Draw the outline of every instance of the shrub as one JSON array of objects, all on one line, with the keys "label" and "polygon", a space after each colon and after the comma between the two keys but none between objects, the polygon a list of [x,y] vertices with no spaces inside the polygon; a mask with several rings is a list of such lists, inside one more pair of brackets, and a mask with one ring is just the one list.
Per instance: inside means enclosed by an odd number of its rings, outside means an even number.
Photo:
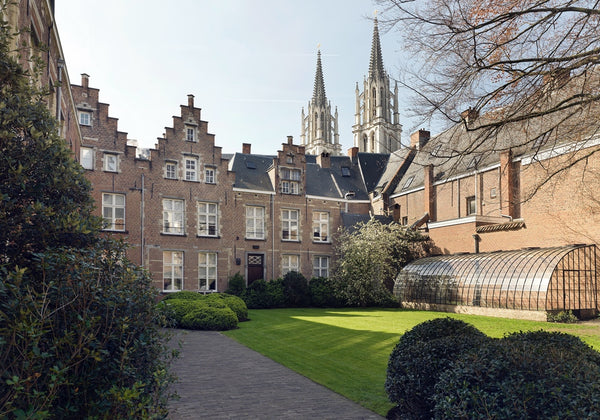
[{"label": "shrub", "polygon": [[164,300],[169,300],[173,299],[178,300],[198,300],[202,299],[203,295],[197,292],[191,291],[178,291],[180,292],[168,293],[167,293],[163,299]]},{"label": "shrub", "polygon": [[182,327],[182,321],[185,316],[196,309],[203,307],[211,307],[220,309],[227,308],[227,305],[221,301],[209,301],[204,299],[200,300],[188,299],[168,299],[158,303],[159,306],[163,305],[167,308],[165,310],[172,319],[177,327]]},{"label": "shrub", "polygon": [[570,351],[570,347],[576,340],[551,333],[526,333],[499,340],[490,341],[481,345],[477,351],[466,354],[450,369],[443,371],[435,388],[435,418],[549,418],[562,419],[597,418],[600,411],[600,366],[592,361],[596,356],[590,357],[589,350],[577,343],[575,351]]},{"label": "shrub", "polygon": [[238,296],[230,295],[226,293],[214,293],[207,295],[203,298],[209,301],[221,301],[235,313],[239,321],[244,321],[248,320],[248,309],[245,302]]},{"label": "shrub", "polygon": [[310,305],[310,297],[307,279],[302,274],[295,271],[289,271],[284,277],[282,281],[284,301],[284,305],[287,307],[306,307]]},{"label": "shrub", "polygon": [[274,280],[267,282],[261,279],[253,282],[246,290],[243,296],[243,299],[249,309],[261,309],[283,307],[284,303],[283,285],[281,279]]},{"label": "shrub", "polygon": [[246,286],[245,281],[242,275],[238,272],[229,279],[228,288],[225,293],[232,295],[238,296],[242,296],[245,290],[246,290]]},{"label": "shrub", "polygon": [[311,305],[317,307],[338,307],[343,306],[342,302],[337,297],[335,291],[334,283],[330,278],[322,277],[311,279],[308,286],[311,300]]},{"label": "shrub", "polygon": [[555,312],[547,312],[547,322],[566,323],[574,323],[578,322],[578,318],[575,316],[571,310],[566,311],[562,311],[554,313]]},{"label": "shrub", "polygon": [[440,374],[451,367],[453,362],[465,353],[477,348],[482,343],[490,339],[474,327],[462,321],[447,317],[436,319],[419,324],[404,334],[392,352],[388,364],[385,388],[391,401],[398,405],[396,412],[403,412],[408,418],[419,419],[430,419],[434,408],[433,391]]},{"label": "shrub", "polygon": [[182,319],[180,325],[182,328],[198,330],[213,330],[220,331],[233,329],[237,327],[238,319],[234,312],[228,307],[214,307],[203,304],[196,307],[186,314]]}]

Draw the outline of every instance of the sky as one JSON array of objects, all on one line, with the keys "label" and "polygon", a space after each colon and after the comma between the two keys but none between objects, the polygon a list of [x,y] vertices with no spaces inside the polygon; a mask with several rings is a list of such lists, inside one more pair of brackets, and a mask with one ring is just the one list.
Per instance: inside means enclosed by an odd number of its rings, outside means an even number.
[{"label": "sky", "polygon": [[[242,152],[242,143],[252,143],[252,153],[273,155],[292,134],[295,144],[300,144],[301,115],[312,96],[316,68],[317,50],[321,50],[326,94],[333,108],[338,107],[340,140],[344,153],[353,145],[352,130],[355,108],[355,85],[367,75],[372,40],[375,5],[369,0],[171,0],[57,0],[55,14],[70,81],[81,85],[81,73],[90,74],[90,87],[100,88],[100,101],[110,105],[109,115],[119,119],[119,130],[128,133],[128,139],[137,139],[141,147],[153,147],[157,140],[172,123],[172,116],[180,116],[180,105],[187,105],[187,94],[195,95],[195,106],[202,109],[201,119],[208,122],[208,131],[215,135],[215,144],[222,147],[224,153]],[[397,78],[400,58],[398,34],[380,31],[384,65],[392,78]],[[403,127],[403,143],[408,143],[408,136],[414,129],[404,116],[409,105],[400,91],[400,116]]]}]

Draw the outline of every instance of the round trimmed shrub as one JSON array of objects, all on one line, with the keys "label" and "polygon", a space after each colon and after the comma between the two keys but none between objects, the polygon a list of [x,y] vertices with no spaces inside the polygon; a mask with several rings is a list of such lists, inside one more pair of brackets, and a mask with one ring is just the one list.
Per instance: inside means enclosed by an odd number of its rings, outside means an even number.
[{"label": "round trimmed shrub", "polygon": [[548,333],[490,341],[480,346],[477,352],[470,352],[456,362],[452,368],[442,372],[436,385],[434,397],[435,405],[434,410],[435,418],[542,418],[563,419],[600,418],[600,366],[592,360],[587,350],[581,347],[570,352],[569,339]]},{"label": "round trimmed shrub", "polygon": [[194,300],[198,300],[202,299],[203,295],[197,292],[191,291],[178,291],[180,292],[168,293],[162,300],[181,299]]},{"label": "round trimmed shrub", "polygon": [[221,308],[202,305],[193,309],[182,318],[180,325],[183,328],[197,330],[209,330],[220,331],[233,329],[237,327],[238,319],[234,312],[228,307]]},{"label": "round trimmed shrub", "polygon": [[244,321],[248,320],[248,309],[246,304],[240,297],[223,293],[215,293],[208,295],[204,298],[209,301],[219,301],[224,303],[228,307],[233,310],[237,317],[239,321]]},{"label": "round trimmed shrub", "polygon": [[406,418],[417,419],[431,419],[434,406],[433,393],[440,374],[451,367],[453,363],[464,354],[478,348],[483,343],[491,339],[471,325],[456,319],[447,317],[427,321],[416,326],[402,336],[392,352],[389,360],[385,385],[390,401],[397,404],[396,413],[402,413]]},{"label": "round trimmed shrub", "polygon": [[283,284],[281,279],[274,280],[267,282],[261,279],[253,282],[246,290],[243,295],[243,299],[249,309],[262,309],[280,307],[284,306]]},{"label": "round trimmed shrub", "polygon": [[165,312],[170,316],[177,327],[182,327],[182,320],[186,315],[196,309],[203,307],[211,307],[219,309],[227,308],[227,305],[221,301],[213,301],[193,299],[168,299],[158,303],[165,306]]}]

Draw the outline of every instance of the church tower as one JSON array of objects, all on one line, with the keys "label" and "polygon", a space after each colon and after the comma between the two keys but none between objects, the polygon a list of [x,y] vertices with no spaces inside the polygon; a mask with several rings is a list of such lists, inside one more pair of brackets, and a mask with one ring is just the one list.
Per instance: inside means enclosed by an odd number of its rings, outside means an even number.
[{"label": "church tower", "polygon": [[377,18],[375,17],[368,77],[363,80],[363,93],[360,93],[358,83],[356,85],[356,101],[355,122],[353,129],[354,146],[361,152],[376,153],[390,153],[401,148],[401,136],[402,126],[399,122],[398,105],[398,88],[396,82],[393,93],[390,89],[389,75],[385,72],[383,62],[379,35]]},{"label": "church tower", "polygon": [[341,146],[339,142],[338,125],[338,117],[337,106],[334,114],[331,113],[331,105],[326,97],[321,60],[321,53],[319,49],[317,57],[317,66],[315,78],[313,96],[308,104],[307,115],[302,107],[302,115],[301,144],[305,146],[307,154],[318,155],[325,153],[332,155],[341,155]]}]

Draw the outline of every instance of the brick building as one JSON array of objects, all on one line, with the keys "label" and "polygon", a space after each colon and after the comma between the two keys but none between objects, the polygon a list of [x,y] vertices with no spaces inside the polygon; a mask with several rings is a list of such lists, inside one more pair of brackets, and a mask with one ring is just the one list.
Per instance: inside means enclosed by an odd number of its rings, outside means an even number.
[{"label": "brick building", "polygon": [[15,33],[11,47],[20,63],[31,75],[35,75],[39,86],[48,89],[50,93],[45,99],[49,110],[58,119],[60,134],[76,155],[78,155],[81,138],[71,91],[69,78],[54,16],[54,0],[29,0],[27,1],[8,2],[6,10],[0,12],[8,23]]}]

